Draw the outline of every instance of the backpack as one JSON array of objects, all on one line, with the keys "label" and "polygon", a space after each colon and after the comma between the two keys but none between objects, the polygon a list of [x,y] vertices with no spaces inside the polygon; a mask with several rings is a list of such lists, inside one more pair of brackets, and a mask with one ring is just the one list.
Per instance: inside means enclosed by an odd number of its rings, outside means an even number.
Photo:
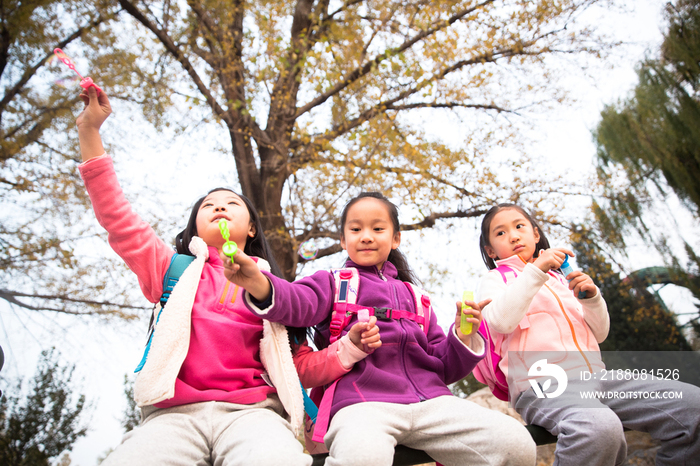
[{"label": "backpack", "polygon": [[[501,359],[501,345],[503,340],[503,336],[498,335],[494,338],[492,336],[486,320],[482,320],[479,330],[486,339],[488,343],[485,353],[485,358],[478,362],[472,372],[478,381],[488,386],[495,397],[503,401],[509,401],[509,391],[506,378],[499,366]],[[494,270],[501,274],[503,281],[507,284],[509,279],[517,278],[517,272],[507,265],[501,265]],[[561,281],[562,280],[550,270],[549,275],[553,276]]]},{"label": "backpack", "polygon": [[[422,289],[408,282],[404,282],[413,295],[416,308],[416,313],[400,310],[385,308],[371,308],[357,304],[357,299],[360,281],[359,271],[355,268],[331,269],[335,284],[335,291],[332,315],[329,326],[331,344],[341,336],[343,330],[351,320],[353,314],[358,314],[358,320],[368,320],[373,314],[378,320],[407,319],[415,321],[427,335],[431,316],[431,305],[429,296]],[[312,389],[310,398],[316,404],[320,404],[316,417],[307,415],[305,422],[305,437],[307,450],[312,454],[327,452],[322,441],[328,426],[331,405],[335,389],[339,378],[327,387],[316,387]],[[318,418],[319,424],[315,423]]]},{"label": "backpack", "polygon": [[150,348],[155,328],[163,309],[169,298],[175,286],[185,270],[196,258],[189,255],[175,253],[172,258],[163,280],[163,292],[158,302],[155,306],[150,320],[147,341],[142,358],[140,362],[134,371],[134,373],[140,372],[146,361]]}]

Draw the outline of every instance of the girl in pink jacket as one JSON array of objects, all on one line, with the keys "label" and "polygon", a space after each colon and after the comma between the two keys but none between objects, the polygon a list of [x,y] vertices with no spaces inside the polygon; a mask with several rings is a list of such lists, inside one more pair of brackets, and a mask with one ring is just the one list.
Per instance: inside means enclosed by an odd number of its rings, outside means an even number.
[{"label": "girl in pink jacket", "polygon": [[[559,269],[572,252],[565,248],[552,248],[535,220],[521,207],[511,204],[501,204],[487,211],[481,226],[480,246],[483,259],[490,271],[481,281],[477,300],[492,300],[483,310],[483,317],[489,328],[495,352],[501,356],[499,367],[507,378],[510,401],[528,424],[540,425],[558,437],[554,464],[564,466],[597,466],[622,464],[626,457],[626,443],[622,428],[648,432],[662,443],[656,457],[656,465],[696,465],[700,454],[700,388],[674,381],[611,380],[601,358],[599,345],[607,336],[610,323],[606,304],[590,276],[576,270],[564,277]],[[582,393],[619,393],[626,396],[585,399]],[[658,394],[644,399],[628,398],[626,394],[643,392]],[[671,392],[682,392],[682,401],[663,395]]]},{"label": "girl in pink jacket", "polygon": [[118,183],[111,159],[104,150],[98,129],[112,111],[107,96],[91,87],[80,96],[86,105],[77,122],[82,158],[80,172],[90,196],[97,220],[107,231],[110,245],[137,276],[144,296],[155,304],[164,292],[163,280],[175,253],[193,256],[156,319],[151,341],[135,382],[134,395],[142,414],[142,423],[129,433],[102,464],[109,465],[142,465],[245,464],[309,466],[312,462],[296,438],[303,420],[301,388],[292,360],[286,328],[255,316],[246,309],[242,301],[244,290],[230,283],[223,274],[223,261],[220,252],[224,242],[218,223],[225,220],[232,240],[247,254],[253,255],[258,266],[279,275],[265,238],[257,212],[246,198],[226,189],[215,189],[195,203],[186,228],[176,238],[176,251],[158,237],[151,227],[133,212]]}]

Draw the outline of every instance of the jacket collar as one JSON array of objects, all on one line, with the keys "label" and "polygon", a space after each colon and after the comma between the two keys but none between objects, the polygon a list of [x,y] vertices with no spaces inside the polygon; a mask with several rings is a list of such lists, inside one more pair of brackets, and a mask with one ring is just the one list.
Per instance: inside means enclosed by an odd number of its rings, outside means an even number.
[{"label": "jacket collar", "polygon": [[506,259],[500,260],[495,261],[497,267],[504,265],[514,269],[519,272],[523,270],[527,263],[519,255],[515,255]]},{"label": "jacket collar", "polygon": [[395,266],[389,261],[385,261],[380,271],[376,266],[362,266],[355,263],[352,260],[348,259],[345,264],[345,267],[350,267],[355,268],[366,273],[375,275],[380,277],[384,276],[385,277],[397,279],[398,272]]}]

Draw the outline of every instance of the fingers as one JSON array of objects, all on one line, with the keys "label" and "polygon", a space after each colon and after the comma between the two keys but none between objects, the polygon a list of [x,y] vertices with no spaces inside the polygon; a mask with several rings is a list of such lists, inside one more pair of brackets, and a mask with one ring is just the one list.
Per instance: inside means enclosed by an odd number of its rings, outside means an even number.
[{"label": "fingers", "polygon": [[373,350],[379,348],[382,344],[380,336],[379,328],[376,324],[377,320],[375,316],[371,316],[369,322],[364,322],[356,324],[365,326],[365,330],[361,334],[361,338],[360,342],[367,347]]},{"label": "fingers", "polygon": [[462,305],[465,304],[470,307],[469,309],[465,309],[465,314],[471,314],[471,312],[466,312],[467,311],[472,309],[479,310],[483,310],[485,306],[487,306],[493,299],[487,299],[480,302],[472,301],[467,300],[462,302],[458,301],[456,302],[457,312],[457,316],[461,315],[462,311]]},{"label": "fingers", "polygon": [[590,276],[578,270],[577,270],[568,275],[572,277],[569,282],[569,288],[573,291],[575,296],[579,297],[583,293],[585,293],[585,298],[591,298],[595,296],[597,292],[597,288]]}]

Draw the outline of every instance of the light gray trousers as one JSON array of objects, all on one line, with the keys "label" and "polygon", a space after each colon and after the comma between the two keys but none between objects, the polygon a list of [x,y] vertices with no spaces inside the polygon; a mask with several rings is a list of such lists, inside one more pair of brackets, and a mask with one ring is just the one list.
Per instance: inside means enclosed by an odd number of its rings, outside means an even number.
[{"label": "light gray trousers", "polygon": [[194,466],[249,466],[253,465],[286,466],[311,466],[312,458],[303,452],[302,444],[295,438],[290,425],[280,414],[282,407],[275,395],[262,402],[250,406],[223,402],[202,402],[160,409],[148,406],[142,410],[142,421],[139,426],[125,435],[121,443],[101,465],[107,466],[171,465]]},{"label": "light gray trousers", "polygon": [[359,403],[341,409],[332,419],[324,441],[330,453],[325,466],[388,466],[392,464],[395,446],[399,444],[425,451],[434,459],[445,466],[468,465],[513,465],[534,466],[536,459],[536,447],[528,432],[516,419],[455,396],[443,396],[423,402],[405,405],[392,403],[372,402]]},{"label": "light gray trousers", "polygon": [[[656,466],[688,466],[700,464],[700,388],[676,381],[602,380],[584,382],[571,380],[562,396],[552,399],[539,399],[531,389],[522,393],[517,400],[515,408],[527,423],[539,425],[558,437],[554,466],[605,466],[620,465],[625,461],[627,449],[623,428],[650,433],[652,437],[662,442],[656,456]],[[579,393],[596,391],[612,395],[612,398],[582,400]],[[682,393],[682,398],[677,398],[676,393]]]}]

